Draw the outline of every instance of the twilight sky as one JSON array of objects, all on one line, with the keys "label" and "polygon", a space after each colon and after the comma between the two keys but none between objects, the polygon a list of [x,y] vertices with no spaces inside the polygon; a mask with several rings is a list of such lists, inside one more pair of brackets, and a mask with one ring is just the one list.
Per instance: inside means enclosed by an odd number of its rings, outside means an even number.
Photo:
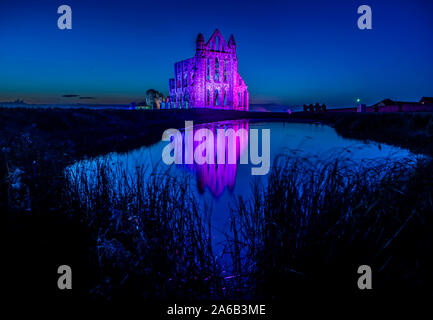
[{"label": "twilight sky", "polygon": [[[146,89],[153,88],[168,94],[168,79],[174,75],[173,62],[194,56],[195,50],[195,38],[201,31],[207,40],[217,27],[226,39],[233,33],[236,39],[240,73],[249,87],[251,103],[275,103],[287,105],[300,105],[318,102],[337,107],[351,106],[357,97],[369,105],[387,97],[404,100],[418,100],[422,96],[433,96],[433,0],[310,0],[296,1],[255,0],[183,1],[83,0],[38,1],[0,0],[0,102],[21,99],[33,103],[126,103],[143,100]],[[359,30],[357,26],[357,8],[365,3],[371,6],[373,17],[373,30]],[[72,30],[58,30],[57,25],[57,8],[64,3],[72,7]],[[62,95],[78,95],[97,99],[87,100]]]}]

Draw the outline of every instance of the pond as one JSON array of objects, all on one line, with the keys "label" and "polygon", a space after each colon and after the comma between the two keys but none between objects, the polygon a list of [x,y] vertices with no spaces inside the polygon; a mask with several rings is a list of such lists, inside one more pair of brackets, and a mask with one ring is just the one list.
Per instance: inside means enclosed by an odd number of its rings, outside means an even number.
[{"label": "pond", "polygon": [[[218,129],[224,133],[230,130],[236,134],[232,138],[225,136],[225,145],[212,146],[214,164],[199,164],[195,163],[167,165],[162,159],[163,150],[170,144],[179,143],[182,147],[179,162],[188,162],[186,130],[181,131],[180,135],[170,141],[161,141],[153,145],[141,148],[125,153],[110,153],[96,158],[79,161],[68,168],[72,173],[79,168],[85,168],[89,178],[97,174],[96,166],[98,162],[103,161],[114,168],[113,176],[108,179],[119,179],[116,173],[134,175],[137,167],[145,167],[149,174],[154,170],[170,170],[170,174],[178,176],[188,175],[193,186],[194,194],[201,200],[211,205],[212,209],[212,228],[218,232],[213,232],[214,239],[217,243],[224,240],[222,234],[226,231],[230,212],[229,208],[236,196],[247,198],[252,195],[252,183],[260,183],[265,186],[270,173],[262,175],[252,175],[252,169],[261,166],[250,162],[246,164],[240,164],[241,158],[250,152],[249,161],[251,158],[252,132],[256,131],[258,135],[258,154],[264,158],[268,157],[271,166],[278,157],[283,154],[302,162],[310,166],[314,166],[324,161],[335,160],[357,168],[368,166],[373,162],[391,163],[397,160],[412,159],[416,156],[407,150],[374,142],[365,142],[344,138],[336,133],[332,127],[323,124],[251,121],[245,120],[237,120],[198,125],[194,126],[192,130],[194,134],[201,129],[208,129],[206,135],[213,134],[216,138]],[[269,129],[270,148],[268,154],[263,146],[266,140],[262,135],[265,129]],[[222,164],[215,161],[221,153],[226,161]],[[226,160],[231,154],[235,154],[235,163]],[[196,150],[200,142],[194,141],[192,148]]]}]

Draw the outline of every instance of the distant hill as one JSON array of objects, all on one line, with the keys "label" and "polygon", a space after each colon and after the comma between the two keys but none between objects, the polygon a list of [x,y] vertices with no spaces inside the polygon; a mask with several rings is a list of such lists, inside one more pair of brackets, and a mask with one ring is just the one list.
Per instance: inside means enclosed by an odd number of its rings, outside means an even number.
[{"label": "distant hill", "polygon": [[103,109],[122,109],[129,108],[129,105],[115,104],[83,104],[79,103],[71,104],[29,104],[22,101],[16,101],[12,102],[0,102],[0,107],[9,108],[20,108],[18,107],[25,108],[61,108],[65,109],[76,108]]}]

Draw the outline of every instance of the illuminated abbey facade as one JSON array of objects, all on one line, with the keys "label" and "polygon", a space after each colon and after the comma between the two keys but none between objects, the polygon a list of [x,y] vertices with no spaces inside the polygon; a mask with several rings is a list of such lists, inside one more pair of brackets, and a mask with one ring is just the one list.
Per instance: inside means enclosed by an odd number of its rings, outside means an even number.
[{"label": "illuminated abbey facade", "polygon": [[206,43],[204,37],[201,33],[197,36],[196,44],[196,53],[194,57],[175,63],[174,67],[175,77],[169,80],[169,96],[167,99],[166,108],[213,108],[243,110],[248,110],[249,106],[249,96],[246,84],[238,72],[238,62],[236,54],[236,44],[232,34],[228,42],[225,41],[219,30],[216,30]]}]

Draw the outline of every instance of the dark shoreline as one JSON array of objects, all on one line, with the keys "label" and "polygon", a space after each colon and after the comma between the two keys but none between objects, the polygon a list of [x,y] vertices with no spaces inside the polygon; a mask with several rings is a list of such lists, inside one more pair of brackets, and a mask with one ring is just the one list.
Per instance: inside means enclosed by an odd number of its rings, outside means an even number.
[{"label": "dark shoreline", "polygon": [[193,121],[197,124],[201,123],[245,119],[253,120],[316,123],[326,124],[335,128],[338,134],[348,138],[363,140],[371,140],[405,148],[417,153],[433,154],[433,113],[343,113],[330,111],[325,113],[306,113],[302,112],[292,113],[250,112],[223,110],[202,109],[180,110],[126,110],[104,109],[100,110],[88,109],[38,109],[16,108],[0,108],[0,147],[10,149],[12,158],[21,163],[19,139],[31,139],[34,145],[38,146],[40,155],[44,154],[66,163],[82,158],[90,157],[110,152],[123,152],[158,142],[161,138],[163,131],[169,128],[184,128],[184,121]]},{"label": "dark shoreline", "polygon": [[[203,123],[229,120],[250,119],[272,120],[270,119],[290,120],[289,115],[284,113],[252,113],[239,111],[194,109],[190,110],[123,110],[105,109],[101,110],[85,109],[50,109],[0,108],[0,145],[18,151],[15,142],[23,136],[31,139],[39,145],[41,151],[46,152],[60,160],[68,161],[115,151],[122,152],[158,142],[161,138],[163,131],[169,128],[183,128],[185,121],[193,121],[198,124]],[[22,158],[18,156],[16,160]]]}]

